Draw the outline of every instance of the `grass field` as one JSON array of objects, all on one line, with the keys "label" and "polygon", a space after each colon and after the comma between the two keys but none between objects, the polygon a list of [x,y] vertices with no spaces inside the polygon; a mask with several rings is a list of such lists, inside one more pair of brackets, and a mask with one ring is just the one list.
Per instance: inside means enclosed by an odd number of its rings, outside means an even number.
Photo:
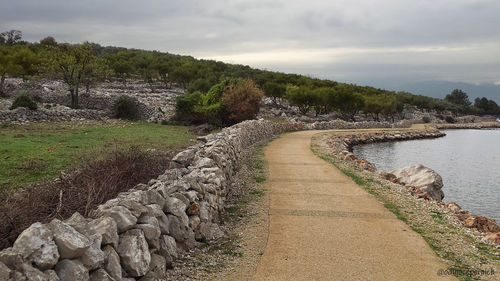
[{"label": "grass field", "polygon": [[189,127],[177,126],[169,126],[156,124],[119,121],[101,122],[80,122],[35,123],[27,125],[13,125],[0,127],[0,189],[3,190],[22,187],[30,183],[56,178],[63,171],[67,171],[91,160],[101,159],[113,155],[116,146],[118,150],[136,146],[142,149],[170,150],[183,148],[189,145],[195,136],[189,132]]}]

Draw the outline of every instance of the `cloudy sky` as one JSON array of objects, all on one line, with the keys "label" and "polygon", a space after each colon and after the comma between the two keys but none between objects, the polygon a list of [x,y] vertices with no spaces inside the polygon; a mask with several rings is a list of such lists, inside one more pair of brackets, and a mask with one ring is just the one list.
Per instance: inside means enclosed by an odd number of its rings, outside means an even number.
[{"label": "cloudy sky", "polygon": [[406,83],[435,80],[455,82],[500,84],[500,0],[318,0],[314,1],[284,0],[212,0],[39,0],[0,0],[0,30],[18,29],[23,31],[25,41],[36,41],[48,35],[53,36],[60,42],[79,42],[87,40],[103,44],[163,51],[250,65],[260,68],[311,75],[317,77],[394,89]]}]

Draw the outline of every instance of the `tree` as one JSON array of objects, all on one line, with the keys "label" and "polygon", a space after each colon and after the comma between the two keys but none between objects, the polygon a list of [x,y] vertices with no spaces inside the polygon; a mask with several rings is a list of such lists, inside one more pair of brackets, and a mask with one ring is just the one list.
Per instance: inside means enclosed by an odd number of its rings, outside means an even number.
[{"label": "tree", "polygon": [[361,94],[357,92],[353,92],[352,86],[339,84],[336,88],[337,94],[336,99],[335,108],[341,115],[344,120],[350,120],[354,121],[355,116],[364,105],[364,98]]},{"label": "tree", "polygon": [[272,98],[274,103],[276,104],[276,99],[280,99],[285,96],[286,91],[286,87],[283,85],[275,82],[269,81],[271,82],[266,82],[264,83],[262,88],[264,92],[265,96]]},{"label": "tree", "polygon": [[286,90],[286,98],[290,103],[292,105],[298,107],[300,112],[304,115],[313,107],[316,101],[316,96],[313,94],[311,89],[307,86],[303,86],[287,85]]},{"label": "tree", "polygon": [[96,75],[92,69],[95,68],[98,62],[97,57],[92,54],[92,45],[85,43],[87,44],[71,45],[67,44],[54,47],[48,47],[45,49],[43,66],[45,74],[50,76],[54,76],[62,79],[67,86],[71,97],[71,107],[75,108],[79,108],[79,88],[84,82]]},{"label": "tree", "polygon": [[104,57],[110,69],[112,69],[115,74],[122,80],[124,86],[126,86],[126,81],[127,77],[131,75],[134,71],[134,67],[133,60],[135,56],[135,53],[127,51],[120,51],[110,54],[106,54]]},{"label": "tree", "polygon": [[0,95],[4,95],[4,87],[5,79],[7,75],[31,75],[35,73],[37,69],[36,68],[40,61],[38,56],[29,48],[23,45],[0,45]]},{"label": "tree", "polygon": [[50,36],[48,36],[40,40],[40,45],[47,46],[56,46],[57,44],[57,42],[54,37]]},{"label": "tree", "polygon": [[13,45],[19,43],[22,37],[22,32],[18,30],[9,30],[11,31],[6,31],[2,33],[0,33],[0,44]]},{"label": "tree", "polygon": [[258,88],[252,80],[248,79],[237,83],[231,83],[224,93],[221,99],[222,103],[229,113],[229,118],[232,123],[236,123],[255,118],[260,108],[260,103],[264,93]]},{"label": "tree", "polygon": [[471,103],[467,94],[463,91],[459,89],[454,89],[450,94],[446,95],[445,100],[449,102],[458,106],[460,112],[466,112],[469,108],[471,105]]}]

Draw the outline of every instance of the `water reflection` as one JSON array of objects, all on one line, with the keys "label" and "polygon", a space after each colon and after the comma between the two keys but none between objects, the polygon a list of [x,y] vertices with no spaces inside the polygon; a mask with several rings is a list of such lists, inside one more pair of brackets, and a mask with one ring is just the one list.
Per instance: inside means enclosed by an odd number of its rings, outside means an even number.
[{"label": "water reflection", "polygon": [[438,172],[443,178],[444,185],[445,201],[455,201],[465,209],[475,213],[495,218],[500,223],[500,130],[446,130],[447,136],[437,139],[419,140],[362,145],[354,148],[354,152],[358,157],[367,159],[376,165],[378,170],[390,171],[417,163],[420,163]]}]

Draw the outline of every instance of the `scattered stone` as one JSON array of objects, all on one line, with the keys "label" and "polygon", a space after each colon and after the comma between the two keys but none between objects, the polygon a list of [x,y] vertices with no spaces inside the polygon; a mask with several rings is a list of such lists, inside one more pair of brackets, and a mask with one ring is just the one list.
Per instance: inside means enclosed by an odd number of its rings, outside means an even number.
[{"label": "scattered stone", "polygon": [[224,237],[224,233],[217,224],[213,223],[208,223],[202,222],[199,226],[196,232],[196,239],[199,241],[212,241],[217,240],[223,237]]}]

